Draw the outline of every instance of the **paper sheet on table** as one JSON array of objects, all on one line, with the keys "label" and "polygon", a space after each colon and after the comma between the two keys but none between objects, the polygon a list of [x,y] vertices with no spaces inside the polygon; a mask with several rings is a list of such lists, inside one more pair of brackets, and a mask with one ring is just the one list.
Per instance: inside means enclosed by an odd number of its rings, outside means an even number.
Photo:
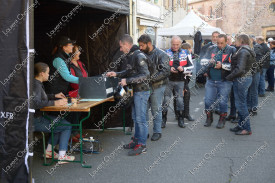
[{"label": "paper sheet on table", "polygon": [[90,101],[100,101],[104,99],[81,99],[79,100],[80,102],[85,101],[83,102]]}]

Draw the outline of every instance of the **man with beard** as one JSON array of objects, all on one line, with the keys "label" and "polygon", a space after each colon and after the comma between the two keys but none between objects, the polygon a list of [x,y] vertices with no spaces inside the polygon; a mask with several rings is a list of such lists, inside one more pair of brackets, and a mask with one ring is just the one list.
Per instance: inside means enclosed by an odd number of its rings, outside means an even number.
[{"label": "man with beard", "polygon": [[135,129],[135,133],[130,143],[123,146],[126,149],[133,149],[127,153],[130,156],[138,155],[147,151],[146,147],[146,143],[148,132],[148,126],[146,118],[147,104],[150,94],[150,89],[149,85],[145,84],[144,80],[145,81],[150,78],[150,73],[148,69],[148,61],[146,57],[139,49],[137,45],[133,45],[133,40],[131,36],[125,34],[120,40],[119,45],[120,43],[120,51],[126,54],[127,63],[128,63],[127,69],[120,72],[107,72],[106,76],[111,77],[117,77],[122,78],[120,84],[120,85],[125,86],[127,85],[133,88],[133,95],[132,114],[132,118],[134,122]]},{"label": "man with beard", "polygon": [[[151,110],[153,118],[152,117],[153,123],[153,134],[151,138],[152,141],[156,141],[160,139],[161,137],[161,133],[162,113],[161,115],[162,108],[161,108],[163,100],[164,94],[165,89],[168,82],[168,77],[170,73],[169,71],[170,69],[168,64],[169,60],[169,58],[167,54],[163,51],[155,47],[152,43],[151,38],[146,34],[142,34],[138,40],[140,50],[145,53],[148,59],[150,65],[149,69],[150,69],[151,76],[150,79],[146,81],[149,86],[150,83],[151,93],[148,104],[148,110],[150,105],[151,109]],[[147,114],[147,118],[149,118],[149,114]],[[148,120],[150,125],[151,120]]]},{"label": "man with beard", "polygon": [[189,72],[193,69],[193,65],[191,61],[191,56],[187,51],[180,48],[182,42],[181,38],[177,36],[173,36],[171,40],[171,49],[166,50],[167,55],[169,56],[169,60],[170,70],[171,72],[169,78],[169,83],[165,89],[163,105],[163,121],[162,125],[163,129],[166,126],[168,107],[171,100],[170,100],[172,93],[173,89],[175,91],[176,105],[176,110],[175,108],[178,118],[178,126],[182,128],[186,127],[185,126],[184,121],[184,110],[183,93],[185,85],[186,76],[185,74]]}]

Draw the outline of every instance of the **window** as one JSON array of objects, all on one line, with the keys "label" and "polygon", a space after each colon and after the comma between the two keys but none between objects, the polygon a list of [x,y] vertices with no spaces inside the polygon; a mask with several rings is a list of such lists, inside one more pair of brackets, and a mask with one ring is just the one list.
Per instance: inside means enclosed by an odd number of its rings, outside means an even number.
[{"label": "window", "polygon": [[275,13],[275,2],[272,2],[269,6],[269,10],[273,13]]},{"label": "window", "polygon": [[210,5],[209,13],[209,17],[212,18],[213,18],[213,14],[212,7]]}]

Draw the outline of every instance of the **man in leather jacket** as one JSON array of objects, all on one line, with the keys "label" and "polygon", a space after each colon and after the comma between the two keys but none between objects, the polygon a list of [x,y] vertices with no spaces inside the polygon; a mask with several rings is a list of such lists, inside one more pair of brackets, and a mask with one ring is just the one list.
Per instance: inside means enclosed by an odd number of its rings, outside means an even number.
[{"label": "man in leather jacket", "polygon": [[[264,97],[265,95],[265,90],[266,92],[265,85],[265,78],[268,70],[270,66],[270,49],[264,41],[263,37],[261,36],[260,36],[256,38],[257,43],[261,46],[262,46],[263,51],[262,64],[262,69],[260,77],[259,88],[259,95],[260,97]],[[267,88],[267,91],[271,90],[269,89],[271,88]]]},{"label": "man in leather jacket", "polygon": [[123,53],[127,53],[126,57],[127,61],[127,69],[120,72],[107,72],[107,77],[117,77],[122,78],[120,84],[123,86],[130,85],[133,89],[134,92],[133,95],[134,100],[132,106],[132,118],[134,122],[135,130],[135,134],[130,143],[123,146],[126,149],[133,149],[127,153],[129,156],[138,155],[142,153],[146,152],[146,143],[148,132],[148,126],[146,117],[147,111],[147,105],[150,94],[150,87],[145,81],[150,78],[150,73],[148,69],[148,61],[145,55],[139,50],[138,46],[133,45],[133,39],[129,35],[125,34],[125,35],[121,37],[119,44],[120,44],[120,49]]},{"label": "man in leather jacket", "polygon": [[209,48],[207,54],[206,58],[211,59],[209,64],[206,65],[205,69],[206,73],[207,71],[208,79],[205,86],[205,109],[207,116],[206,121],[204,125],[205,127],[209,127],[213,121],[213,110],[218,104],[220,112],[220,117],[218,123],[216,127],[219,129],[223,128],[225,124],[227,114],[227,110],[228,106],[227,105],[229,94],[231,90],[232,86],[232,82],[225,79],[230,73],[231,67],[231,56],[235,53],[236,49],[228,45],[227,44],[227,36],[224,34],[219,34],[218,39],[217,46],[215,45]]},{"label": "man in leather jacket", "polygon": [[247,103],[249,112],[253,115],[257,115],[258,97],[258,92],[260,77],[260,73],[262,69],[263,64],[263,60],[262,58],[264,55],[264,51],[262,46],[256,43],[256,39],[255,36],[251,35],[249,35],[250,39],[253,44],[253,51],[255,52],[256,56],[256,60],[257,62],[251,67],[253,67],[252,78],[252,82],[249,88],[248,92],[248,96]]},{"label": "man in leather jacket", "polygon": [[236,42],[236,47],[240,47],[236,53],[232,56],[231,73],[225,78],[228,80],[233,82],[234,95],[235,99],[235,104],[238,111],[239,118],[238,124],[235,128],[231,128],[230,131],[235,132],[236,135],[250,135],[252,134],[250,126],[250,122],[248,109],[247,104],[247,98],[248,90],[252,82],[252,78],[251,71],[253,71],[253,65],[256,61],[256,56],[254,51],[250,48],[251,43],[249,37],[243,33],[242,35],[238,36]]},{"label": "man in leather jacket", "polygon": [[[169,62],[169,58],[167,54],[163,51],[155,47],[152,43],[150,36],[146,34],[140,36],[138,40],[139,46],[141,51],[144,52],[148,59],[150,67],[149,67],[151,75],[150,79],[146,81],[147,84],[151,86],[151,94],[149,100],[148,110],[147,113],[149,111],[149,107],[151,107],[151,110],[153,118],[149,120],[149,125],[153,120],[153,134],[151,138],[152,141],[156,141],[160,139],[161,137],[162,110],[161,106],[163,101],[164,93],[166,86],[168,82],[168,77],[170,73],[170,68],[168,64]],[[149,114],[148,113],[147,118],[149,118]]]},{"label": "man in leather jacket", "polygon": [[185,84],[186,76],[185,74],[190,72],[193,68],[194,67],[191,61],[191,56],[187,51],[180,48],[182,42],[181,38],[177,36],[173,36],[171,42],[171,49],[166,50],[166,52],[170,59],[169,63],[171,72],[169,78],[169,83],[166,88],[164,94],[163,109],[162,113],[163,117],[163,121],[162,126],[164,128],[166,124],[167,118],[168,107],[171,100],[172,93],[173,89],[175,91],[176,105],[176,110],[178,118],[178,126],[182,128],[186,127],[185,126],[184,121],[184,110],[183,93]]}]

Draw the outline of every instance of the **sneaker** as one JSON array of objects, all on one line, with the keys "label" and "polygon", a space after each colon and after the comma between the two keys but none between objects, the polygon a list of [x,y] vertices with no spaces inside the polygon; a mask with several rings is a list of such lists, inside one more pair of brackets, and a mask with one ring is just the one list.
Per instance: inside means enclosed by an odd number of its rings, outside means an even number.
[{"label": "sneaker", "polygon": [[139,155],[143,153],[146,153],[147,149],[146,150],[146,145],[143,145],[139,144],[135,146],[133,150],[129,151],[128,154],[130,156],[134,156]]},{"label": "sneaker", "polygon": [[260,94],[257,96],[261,97],[265,97],[265,94]]},{"label": "sneaker", "polygon": [[151,141],[156,141],[160,139],[162,135],[160,134],[162,133],[153,133],[152,138],[151,136]]},{"label": "sneaker", "polygon": [[[46,158],[47,158],[51,159],[52,157],[52,151],[47,151],[46,149]],[[59,156],[58,153],[54,152],[54,159],[58,159]],[[44,155],[43,156],[44,158]]]},{"label": "sneaker", "polygon": [[132,137],[130,143],[128,144],[123,145],[123,148],[126,149],[132,149],[138,144],[138,140],[136,138]]},{"label": "sneaker", "polygon": [[250,135],[253,133],[250,131],[245,130],[241,130],[237,132],[235,132],[235,135]]},{"label": "sneaker", "polygon": [[[70,162],[66,162],[68,161],[74,161],[75,159],[75,157],[74,156],[70,156],[66,155],[62,157],[59,157],[58,160],[62,160],[57,162],[59,163],[57,164],[65,164]],[[63,160],[67,160],[65,161],[61,161]]]}]

